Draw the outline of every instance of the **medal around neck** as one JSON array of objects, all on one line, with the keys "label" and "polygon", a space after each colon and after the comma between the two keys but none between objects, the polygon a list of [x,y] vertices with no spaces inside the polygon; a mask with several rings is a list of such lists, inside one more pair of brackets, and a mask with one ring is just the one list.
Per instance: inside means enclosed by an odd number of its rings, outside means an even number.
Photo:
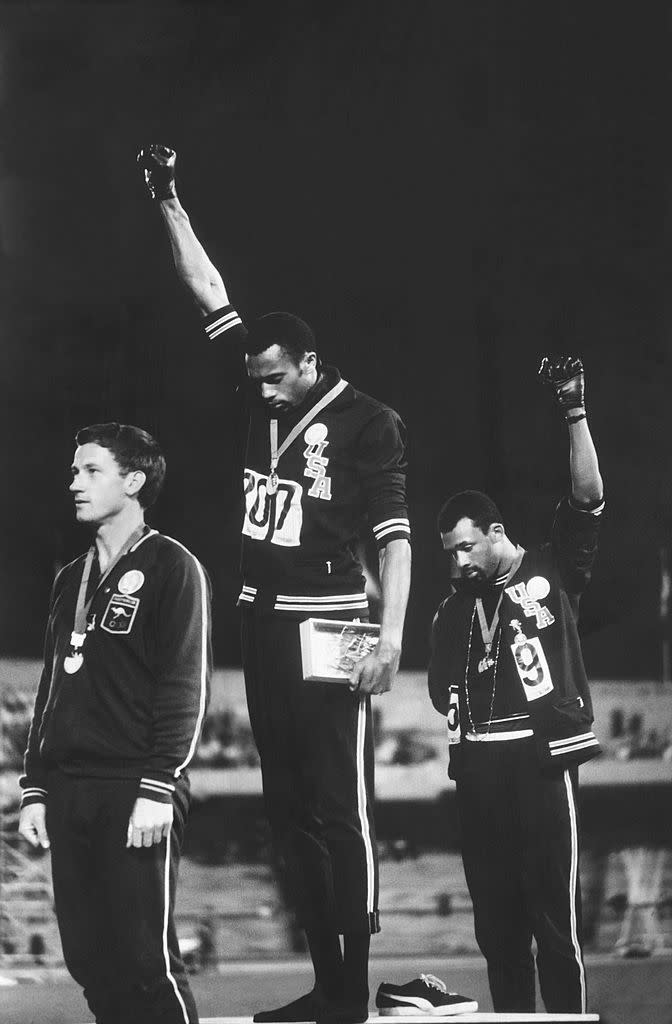
[{"label": "medal around neck", "polygon": [[479,674],[485,673],[485,672],[494,667],[495,663],[494,659],[490,655],[491,645],[487,644],[486,647],[486,651],[485,655],[478,663],[477,669]]},{"label": "medal around neck", "polygon": [[85,639],[85,635],[74,630],[71,635],[70,650],[64,660],[64,668],[66,673],[71,675],[76,673],[81,667],[83,663],[83,656],[82,649]]}]

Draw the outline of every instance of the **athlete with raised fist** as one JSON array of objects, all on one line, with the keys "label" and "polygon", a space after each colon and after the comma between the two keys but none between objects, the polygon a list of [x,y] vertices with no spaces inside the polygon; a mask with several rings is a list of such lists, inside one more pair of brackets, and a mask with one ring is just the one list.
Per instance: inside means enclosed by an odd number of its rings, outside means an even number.
[{"label": "athlete with raised fist", "polygon": [[451,497],[439,512],[438,529],[450,562],[450,594],[440,605],[433,624],[429,687],[436,710],[447,716],[451,777],[456,780],[464,868],[474,908],[476,938],[486,960],[495,1011],[528,1012],[535,1008],[535,965],[531,950],[533,935],[538,946],[536,960],[542,997],[548,1012],[585,1013],[586,989],[582,951],[577,792],[579,764],[595,756],[600,748],[592,729],[592,708],[577,630],[579,598],[590,579],[604,502],[598,459],[586,417],[583,367],[579,358],[544,358],[539,373],[552,391],[566,421],[569,435],[571,494],[558,504],[549,543],[526,550],[508,538],[499,509],[485,493],[467,490]]},{"label": "athlete with raised fist", "polygon": [[[398,667],[410,575],[410,534],[405,492],[405,429],[397,413],[344,381],[336,368],[320,364],[312,328],[300,318],[287,312],[269,313],[246,323],[230,303],[222,278],[196,236],[175,189],[175,151],[155,143],[142,150],[138,158],[150,196],[156,202],[169,238],[177,274],[203,315],[206,337],[240,348],[252,394],[244,479],[245,511],[242,526],[242,655],[250,720],[261,760],[265,805],[273,835],[286,864],[299,919],[304,927],[315,972],[315,988],[287,1006],[255,1014],[256,1022],[314,1021],[348,1024],[365,1021],[368,1013],[368,963],[370,934],[378,931],[378,870],[373,814],[373,743],[370,696],[389,691]],[[380,638],[375,650],[357,663],[347,685],[303,681],[298,624],[311,617],[353,620],[369,618],[364,576],[355,552],[358,535],[365,524],[372,530],[379,552],[382,598]]]}]

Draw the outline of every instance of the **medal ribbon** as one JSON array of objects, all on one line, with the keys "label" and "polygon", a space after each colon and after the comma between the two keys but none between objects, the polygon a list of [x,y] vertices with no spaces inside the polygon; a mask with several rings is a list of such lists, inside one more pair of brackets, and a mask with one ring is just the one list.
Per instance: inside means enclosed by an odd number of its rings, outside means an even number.
[{"label": "medal ribbon", "polygon": [[[81,647],[86,633],[87,616],[92,602],[103,583],[124,555],[126,555],[135,544],[143,535],[146,528],[144,524],[135,530],[127,540],[101,576],[93,593],[87,602],[86,595],[90,574],[96,549],[94,544],[89,548],[84,565],[77,598],[72,639],[73,646]],[[75,637],[79,639],[79,643],[75,643]]]},{"label": "medal ribbon", "polygon": [[269,435],[271,455],[270,464],[270,474],[274,476],[280,458],[307,425],[316,417],[319,412],[329,404],[348,386],[348,382],[342,379],[333,387],[311,408],[293,428],[278,449],[278,419],[271,419],[269,423]]},{"label": "medal ribbon", "polygon": [[490,626],[488,626],[483,605],[482,599],[477,596],[475,604],[485,650],[486,657],[489,656],[495,634],[499,624],[499,614],[501,605],[506,587],[521,564],[525,551],[518,544],[517,553],[513,563],[502,586],[501,591],[493,616]]}]

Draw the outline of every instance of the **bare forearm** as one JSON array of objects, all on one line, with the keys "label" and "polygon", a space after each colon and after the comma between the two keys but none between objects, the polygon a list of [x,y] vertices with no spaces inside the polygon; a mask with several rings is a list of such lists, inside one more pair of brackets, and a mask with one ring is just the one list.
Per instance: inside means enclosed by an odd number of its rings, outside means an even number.
[{"label": "bare forearm", "polygon": [[570,446],[570,469],[572,492],[572,497],[579,503],[589,503],[601,500],[603,493],[603,481],[600,473],[597,452],[588,425],[587,419],[583,418],[574,423],[568,423],[568,427]]},{"label": "bare forearm", "polygon": [[379,562],[382,602],[380,644],[389,644],[400,652],[402,644],[403,629],[411,579],[411,548],[409,542],[403,539],[392,540],[380,553]]},{"label": "bare forearm", "polygon": [[383,604],[379,642],[373,652],[357,662],[350,676],[351,688],[361,695],[386,693],[391,689],[398,669],[401,651],[404,620],[410,583],[411,552],[409,542],[403,538],[390,541],[380,552],[379,563]]},{"label": "bare forearm", "polygon": [[168,234],[175,266],[178,277],[191,294],[196,304],[205,315],[230,303],[227,292],[220,273],[211,261],[193,229],[189,218],[178,198],[159,201],[158,206]]}]

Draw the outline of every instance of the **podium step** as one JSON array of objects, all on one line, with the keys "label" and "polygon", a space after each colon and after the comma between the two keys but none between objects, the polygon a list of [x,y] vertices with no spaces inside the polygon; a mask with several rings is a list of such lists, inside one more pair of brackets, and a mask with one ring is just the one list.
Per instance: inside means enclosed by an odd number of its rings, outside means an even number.
[{"label": "podium step", "polygon": [[[585,1014],[513,1013],[477,1012],[445,1016],[431,1015],[411,1015],[394,1019],[412,1024],[435,1024],[439,1021],[449,1022],[454,1020],[458,1024],[589,1024],[599,1024],[600,1018],[598,1014],[589,1013]],[[199,1024],[251,1024],[252,1017],[202,1017]],[[391,1017],[369,1014],[367,1024],[389,1024]]]}]

